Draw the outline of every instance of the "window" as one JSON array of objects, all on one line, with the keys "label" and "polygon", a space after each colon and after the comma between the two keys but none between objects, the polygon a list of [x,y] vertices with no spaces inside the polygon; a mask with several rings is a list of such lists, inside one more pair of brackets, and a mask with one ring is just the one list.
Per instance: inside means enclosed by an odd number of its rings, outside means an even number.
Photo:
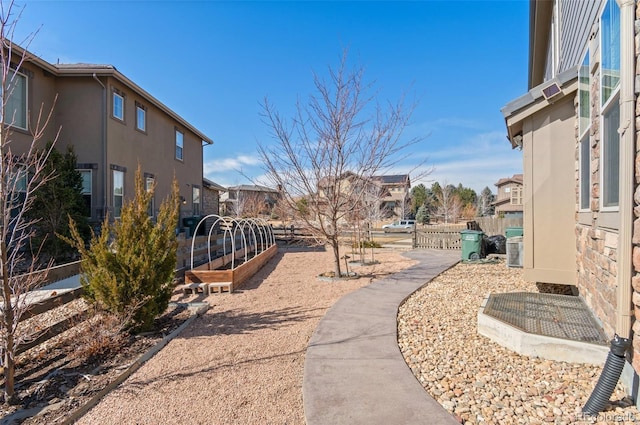
[{"label": "window", "polygon": [[590,115],[591,111],[590,104],[590,84],[589,61],[589,52],[587,52],[579,70],[578,75],[579,85],[578,89],[579,113],[579,134],[583,135],[586,130],[590,127]]},{"label": "window", "polygon": [[620,11],[616,0],[607,0],[600,19],[601,25],[600,29],[601,37],[600,43],[601,59],[601,76],[600,80],[602,113],[601,136],[601,204],[604,209],[617,209],[619,202],[619,162],[620,142],[618,130],[620,123],[619,91],[620,69]]},{"label": "window", "polygon": [[176,159],[181,160],[183,160],[183,133],[178,130],[175,130],[175,139],[176,151],[175,156],[176,154]]},{"label": "window", "polygon": [[603,124],[602,149],[602,207],[617,207],[619,199],[619,154],[620,142],[618,130],[620,121],[620,109],[617,95],[609,104],[602,116]]},{"label": "window", "polygon": [[124,189],[124,172],[117,170],[112,170],[113,176],[113,204],[114,218],[119,218],[121,215],[121,210],[123,205]]},{"label": "window", "polygon": [[194,216],[196,215],[200,215],[200,187],[194,185],[192,188],[192,202],[193,210],[192,212]]},{"label": "window", "polygon": [[583,138],[580,140],[579,155],[579,210],[589,210],[591,201],[591,155],[589,130],[591,122],[590,89],[589,52],[587,51],[578,72],[578,80],[579,84],[578,91],[579,113],[579,135]]},{"label": "window", "polygon": [[590,174],[591,176],[590,167],[591,158],[590,151],[590,138],[588,133],[586,133],[580,142],[580,156],[579,160],[580,168],[580,179],[579,183],[580,187],[580,210],[586,210],[590,209],[591,195],[591,181]]},{"label": "window", "polygon": [[9,96],[6,102],[4,114],[4,123],[20,129],[27,129],[27,79],[25,75],[12,70],[10,71],[7,86],[7,91]]},{"label": "window", "polygon": [[511,205],[522,205],[523,201],[522,200],[522,187],[513,187],[513,189],[511,192],[511,197],[510,201]]},{"label": "window", "polygon": [[113,92],[113,117],[118,119],[124,121],[124,97],[119,94],[115,92]]},{"label": "window", "polygon": [[136,128],[141,131],[145,132],[146,130],[146,112],[145,108],[141,105],[136,103]]},{"label": "window", "polygon": [[551,38],[550,42],[551,58],[551,78],[555,77],[558,71],[560,60],[560,27],[559,16],[560,16],[558,8],[558,1],[553,1],[553,8],[551,26]]},{"label": "window", "polygon": [[79,170],[82,177],[82,195],[86,208],[87,214],[90,218],[91,214],[92,202],[92,170]]},{"label": "window", "polygon": [[615,89],[619,86],[620,74],[620,11],[618,6],[616,0],[608,0],[603,10],[601,18],[601,60],[602,64],[601,79],[601,105],[605,105],[614,93]]},{"label": "window", "polygon": [[[145,179],[145,189],[147,192],[154,192],[155,188],[155,178],[152,176],[146,176]],[[156,194],[152,193],[148,208],[148,214],[150,217],[154,217],[155,205],[155,195]]]}]

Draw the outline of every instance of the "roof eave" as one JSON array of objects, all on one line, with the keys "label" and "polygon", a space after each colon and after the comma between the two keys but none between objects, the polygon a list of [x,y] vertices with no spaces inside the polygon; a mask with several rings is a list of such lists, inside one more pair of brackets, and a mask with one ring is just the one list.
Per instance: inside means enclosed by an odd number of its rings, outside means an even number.
[{"label": "roof eave", "polygon": [[[507,130],[507,137],[514,149],[520,146],[514,138],[522,132],[522,121],[526,118],[578,90],[578,74],[579,64],[560,73],[553,78],[531,89],[525,94],[513,100],[505,105],[501,110],[504,117]],[[547,99],[543,94],[542,90],[555,83],[560,87],[560,93],[551,98]]]}]

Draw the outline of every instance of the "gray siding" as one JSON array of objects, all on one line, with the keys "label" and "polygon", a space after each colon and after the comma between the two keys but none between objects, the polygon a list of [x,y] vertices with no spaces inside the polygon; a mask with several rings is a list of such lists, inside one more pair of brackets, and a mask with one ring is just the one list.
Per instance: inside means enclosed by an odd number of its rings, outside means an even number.
[{"label": "gray siding", "polygon": [[[562,72],[575,66],[580,64],[587,48],[590,34],[593,24],[597,22],[600,12],[606,0],[558,0],[559,4],[558,9],[560,17],[560,58],[558,68],[555,73]],[[545,70],[545,81],[552,78],[551,61],[551,40],[547,55],[547,64]]]}]

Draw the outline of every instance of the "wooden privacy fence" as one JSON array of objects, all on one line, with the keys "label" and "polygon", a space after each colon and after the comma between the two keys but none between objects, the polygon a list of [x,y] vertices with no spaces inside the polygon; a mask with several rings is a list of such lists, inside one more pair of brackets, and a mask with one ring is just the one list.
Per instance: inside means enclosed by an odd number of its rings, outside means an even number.
[{"label": "wooden privacy fence", "polygon": [[[413,248],[438,249],[450,250],[453,249],[461,249],[461,240],[460,231],[464,230],[468,228],[466,223],[462,224],[446,225],[434,225],[418,226],[414,234]],[[506,228],[513,227],[523,227],[523,217],[513,218],[483,217],[473,219],[486,236],[500,235],[505,235]]]},{"label": "wooden privacy fence", "polygon": [[479,224],[480,229],[488,236],[499,235],[505,235],[505,232],[508,227],[523,227],[523,217],[506,217],[502,218],[498,217],[479,217],[472,220]]},{"label": "wooden privacy fence", "polygon": [[461,249],[461,244],[460,231],[466,229],[466,225],[437,225],[433,226],[426,226],[417,228],[414,234],[414,240],[413,247],[416,248],[432,249],[457,250]]}]

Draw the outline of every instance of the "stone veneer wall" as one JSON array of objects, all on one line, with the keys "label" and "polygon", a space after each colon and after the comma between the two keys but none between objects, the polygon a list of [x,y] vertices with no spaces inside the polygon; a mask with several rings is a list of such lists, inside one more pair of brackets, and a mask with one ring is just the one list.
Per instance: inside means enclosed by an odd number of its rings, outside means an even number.
[{"label": "stone veneer wall", "polygon": [[202,211],[203,215],[216,214],[220,214],[219,205],[219,192],[205,187],[202,193]]}]

